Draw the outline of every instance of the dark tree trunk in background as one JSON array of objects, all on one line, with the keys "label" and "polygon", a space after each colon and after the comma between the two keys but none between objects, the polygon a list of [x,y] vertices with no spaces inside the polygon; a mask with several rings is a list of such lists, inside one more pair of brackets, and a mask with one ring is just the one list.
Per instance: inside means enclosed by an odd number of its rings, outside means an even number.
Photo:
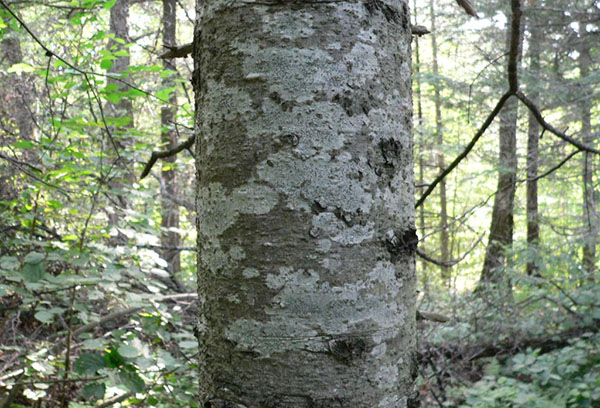
[{"label": "dark tree trunk in background", "polygon": [[[480,280],[480,285],[487,283],[497,283],[503,280],[498,271],[506,265],[506,248],[512,245],[514,224],[514,203],[516,188],[517,161],[516,146],[517,121],[518,117],[518,100],[512,96],[505,104],[499,115],[500,122],[499,127],[499,140],[498,181],[493,208],[489,239]],[[523,31],[521,28],[519,42],[519,55],[522,51]],[[510,26],[508,26],[506,39],[507,49],[510,42]]]},{"label": "dark tree trunk in background", "polygon": [[[0,79],[2,88],[0,92],[0,111],[2,118],[2,122],[0,130],[1,138],[0,145],[7,145],[17,140],[32,140],[34,136],[34,124],[31,110],[34,92],[30,75],[23,73],[8,73]],[[18,33],[7,29],[0,42],[0,53],[3,64],[6,69],[15,64],[23,62],[23,57]],[[15,167],[0,159],[0,200],[11,200],[17,197],[18,189],[14,182]],[[37,160],[33,155],[33,150],[26,150],[21,160],[35,165]]]},{"label": "dark tree trunk in background", "polygon": [[[112,195],[116,197],[118,206],[122,208],[128,208],[128,190],[134,178],[131,166],[131,141],[129,133],[133,125],[133,109],[131,100],[123,97],[117,104],[107,103],[107,115],[114,118],[127,117],[131,118],[129,125],[120,127],[111,127],[112,136],[118,147],[120,156],[113,171],[115,176],[109,184],[112,190]],[[116,38],[109,40],[108,49],[113,53],[120,51],[128,51],[122,42],[128,43],[129,39],[128,28],[129,0],[117,0],[110,10],[110,33]],[[130,58],[127,54],[115,58],[108,72],[111,76],[120,77],[130,68]],[[128,91],[127,86],[114,79],[109,79],[107,83],[115,85],[120,91]],[[109,214],[110,221],[113,225],[118,223],[118,213]],[[106,148],[113,150],[113,146],[109,143]]]},{"label": "dark tree trunk in background", "polygon": [[[434,94],[435,116],[435,124],[436,142],[438,150],[437,157],[437,164],[440,174],[445,168],[445,164],[443,148],[443,130],[441,109],[440,78],[438,63],[438,49],[436,31],[435,4],[435,0],[430,0],[431,35],[432,53],[432,67],[434,78]],[[446,263],[450,260],[449,253],[449,239],[448,224],[447,205],[446,182],[444,178],[439,185],[440,215],[440,250],[441,260]],[[442,267],[442,278],[450,287],[450,269],[447,267]]]},{"label": "dark tree trunk in background", "polygon": [[[528,122],[527,163],[526,205],[527,209],[527,243],[531,255],[535,254],[534,258],[527,263],[526,269],[528,275],[532,275],[536,273],[537,267],[535,261],[538,256],[539,236],[540,232],[538,210],[538,183],[536,179],[538,174],[539,154],[539,145],[540,127],[539,123],[532,113],[529,111]],[[530,36],[529,47],[530,69],[530,80],[531,88],[529,91],[529,96],[531,100],[538,104],[539,100],[539,93],[540,57],[542,34],[541,29],[537,26],[538,22],[534,19],[530,19]]]},{"label": "dark tree trunk in background", "polygon": [[[587,279],[591,280],[595,279],[596,265],[595,267],[597,237],[598,233],[598,217],[596,211],[596,200],[597,196],[593,181],[593,164],[596,159],[593,155],[584,152],[583,175],[583,209],[585,230],[584,231],[583,262],[583,267]],[[593,92],[590,86],[586,83],[586,79],[590,74],[590,68],[592,61],[590,51],[590,39],[586,30],[586,23],[580,23],[580,42],[578,63],[579,65],[582,92],[580,98],[581,132],[583,142],[588,145],[592,145],[595,139],[592,133],[591,122],[591,116]]]},{"label": "dark tree trunk in background", "polygon": [[198,291],[201,406],[304,408],[312,407],[381,408],[407,407],[415,375],[415,249],[411,77],[411,31],[407,0],[389,2],[300,2],[250,3],[198,0],[194,58],[195,62],[198,252]]},{"label": "dark tree trunk in background", "polygon": [[[179,228],[179,205],[163,195],[161,202],[161,245],[167,247],[178,247],[180,242],[179,234],[171,229]],[[175,125],[177,109],[177,96],[175,90],[170,94],[169,101],[170,105],[164,105],[161,110],[161,140],[167,149],[173,149],[178,143],[177,133]],[[172,46],[176,45],[176,14],[177,0],[163,0],[163,45]],[[161,175],[165,190],[170,197],[178,197],[180,192],[177,186],[176,173],[174,166],[176,157],[172,156],[165,159]],[[164,250],[163,257],[168,262],[170,275],[174,277],[180,272],[180,252],[176,250]],[[175,87],[174,77],[176,68],[174,59],[170,60],[164,59],[163,66],[167,69],[174,71],[172,75],[165,77],[162,83],[163,88]]]},{"label": "dark tree trunk in background", "polygon": [[[421,63],[420,58],[419,35],[413,38],[414,45],[415,65],[413,68],[415,73],[414,77],[415,83],[414,91],[416,100],[417,112],[417,122],[418,134],[421,139],[419,146],[418,159],[418,182],[421,187],[418,188],[419,195],[422,195],[424,191],[424,165],[427,140],[423,127],[423,114],[422,103],[421,80]],[[425,205],[421,205],[419,209],[419,227],[420,237],[425,237]],[[421,273],[423,277],[423,285],[425,293],[427,296],[429,285],[429,281],[427,273],[427,261],[422,260],[421,265]],[[417,9],[417,2],[414,0],[412,12],[413,10],[414,25],[418,26]],[[420,244],[422,248],[425,241],[421,241]]]}]

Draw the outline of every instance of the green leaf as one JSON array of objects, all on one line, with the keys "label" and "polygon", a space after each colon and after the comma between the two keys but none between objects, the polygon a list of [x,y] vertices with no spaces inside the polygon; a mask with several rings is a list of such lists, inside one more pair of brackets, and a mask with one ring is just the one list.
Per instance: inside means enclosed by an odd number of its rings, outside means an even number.
[{"label": "green leaf", "polygon": [[74,369],[77,373],[85,375],[95,375],[97,371],[103,368],[107,367],[107,363],[104,357],[99,354],[95,353],[82,353],[74,363]]},{"label": "green leaf", "polygon": [[31,65],[24,63],[17,63],[8,68],[7,71],[9,73],[13,73],[20,74],[24,72],[27,73],[33,72],[36,70]]},{"label": "green leaf", "polygon": [[45,257],[45,254],[40,253],[35,251],[27,254],[24,259],[24,262],[28,264],[37,264],[41,262]]},{"label": "green leaf", "polygon": [[111,68],[113,65],[113,63],[112,58],[103,58],[100,63],[100,67],[103,69],[107,70]]},{"label": "green leaf", "polygon": [[54,313],[51,312],[46,310],[42,310],[34,314],[34,317],[39,321],[43,323],[49,323],[53,321]]},{"label": "green leaf", "polygon": [[116,4],[116,0],[108,0],[102,5],[104,9],[109,10]]},{"label": "green leaf", "polygon": [[11,144],[15,147],[23,149],[28,149],[36,147],[37,146],[33,143],[29,141],[24,140],[20,140],[13,143]]},{"label": "green leaf", "polygon": [[84,397],[88,399],[99,399],[103,398],[106,390],[105,383],[89,383],[83,388],[81,392]]},{"label": "green leaf", "polygon": [[0,268],[7,270],[16,270],[20,264],[17,257],[12,256],[2,256],[4,257],[0,257]]},{"label": "green leaf", "polygon": [[123,345],[118,348],[118,350],[119,354],[124,357],[127,358],[134,358],[138,356],[139,354],[139,350],[135,347],[128,345]]},{"label": "green leaf", "polygon": [[169,88],[163,89],[157,92],[155,96],[159,99],[163,100],[164,101],[168,100],[169,96],[176,88],[177,87],[171,87]]},{"label": "green leaf", "polygon": [[123,358],[116,349],[111,349],[110,351],[105,354],[104,358],[109,368],[117,368],[122,366],[125,365],[125,361]]},{"label": "green leaf", "polygon": [[26,263],[22,270],[22,274],[25,280],[29,282],[36,282],[42,279],[45,269],[44,263]]},{"label": "green leaf", "polygon": [[124,385],[129,391],[138,392],[144,391],[145,384],[143,380],[136,371],[131,371],[119,370],[118,377],[122,385]]}]

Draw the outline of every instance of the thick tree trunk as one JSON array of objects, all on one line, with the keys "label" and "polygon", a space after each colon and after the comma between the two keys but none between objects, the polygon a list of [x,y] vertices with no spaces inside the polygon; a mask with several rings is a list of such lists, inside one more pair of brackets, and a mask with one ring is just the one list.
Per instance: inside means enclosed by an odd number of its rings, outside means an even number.
[{"label": "thick tree trunk", "polygon": [[[595,277],[595,273],[596,245],[598,233],[598,222],[596,210],[596,195],[593,180],[593,166],[594,156],[584,152],[583,172],[583,208],[585,231],[584,230],[583,260],[583,268],[586,274],[586,279],[593,280]],[[588,145],[592,145],[594,141],[594,137],[591,129],[591,112],[593,92],[587,85],[582,85],[583,89],[580,106],[581,122],[581,131],[583,142]],[[592,62],[590,52],[590,40],[586,37],[585,24],[581,24],[581,43],[578,61],[580,73],[580,77],[583,83],[589,75],[590,67]]]},{"label": "thick tree trunk", "polygon": [[[161,246],[173,248],[179,246],[180,241],[179,234],[171,229],[179,228],[179,206],[164,196],[161,200]],[[169,149],[176,147],[178,143],[175,121],[177,110],[177,100],[176,91],[172,91],[169,98],[170,105],[164,105],[161,110],[161,123],[162,127],[161,138],[162,143]],[[163,46],[176,46],[176,14],[177,0],[163,0]],[[174,156],[165,159],[161,175],[167,192],[172,197],[177,197],[180,193],[177,187],[176,172],[173,167],[176,157]],[[163,251],[163,257],[168,261],[170,276],[174,277],[180,272],[180,252],[175,249],[168,249]],[[164,78],[162,84],[163,88],[175,87],[174,77],[170,75]],[[163,66],[167,69],[175,71],[175,60],[164,59]]]},{"label": "thick tree trunk", "polygon": [[[441,101],[438,60],[438,51],[436,31],[435,4],[435,0],[430,0],[431,37],[432,51],[432,57],[434,81],[435,128],[438,151],[437,156],[437,163],[440,174],[445,168],[445,161],[443,149],[443,130],[441,110]],[[442,262],[448,263],[450,259],[449,254],[449,239],[448,224],[447,205],[446,182],[444,178],[439,185],[440,213],[440,252]],[[442,271],[442,278],[447,285],[450,285],[450,269],[447,267],[441,267]]]},{"label": "thick tree trunk", "polygon": [[199,320],[201,405],[210,400],[215,406],[260,407],[406,407],[415,374],[415,260],[414,198],[410,52],[410,24],[407,0],[384,2],[231,3],[220,0],[198,0],[194,50],[196,98]]},{"label": "thick tree trunk", "polygon": [[[537,269],[535,261],[537,257],[537,250],[539,242],[538,193],[538,185],[537,181],[539,157],[539,144],[540,126],[537,120],[533,114],[529,111],[528,123],[527,162],[526,204],[527,210],[527,242],[529,250],[536,255],[527,264],[526,268],[528,276],[536,273]],[[530,19],[530,31],[531,35],[529,43],[529,49],[531,84],[531,89],[529,92],[529,98],[537,104],[539,101],[538,78],[540,70],[540,54],[542,37],[542,33],[535,20]]]}]

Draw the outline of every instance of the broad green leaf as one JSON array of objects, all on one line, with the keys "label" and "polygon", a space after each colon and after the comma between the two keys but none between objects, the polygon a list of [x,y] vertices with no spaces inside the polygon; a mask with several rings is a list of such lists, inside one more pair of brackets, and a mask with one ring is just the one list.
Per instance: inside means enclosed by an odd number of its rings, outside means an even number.
[{"label": "broad green leaf", "polygon": [[103,398],[106,390],[105,383],[89,383],[82,389],[81,393],[85,398],[92,399],[99,399]]},{"label": "broad green leaf", "polygon": [[0,258],[0,268],[7,270],[16,270],[19,266],[20,264],[17,257],[11,256],[3,256],[1,257]]},{"label": "broad green leaf", "polygon": [[119,354],[124,357],[127,358],[134,358],[138,356],[139,354],[139,350],[135,347],[128,345],[123,345],[118,348],[118,350]]},{"label": "broad green leaf", "polygon": [[41,262],[45,257],[45,254],[40,253],[35,251],[27,254],[24,259],[24,262],[30,264],[37,264]]},{"label": "broad green leaf", "polygon": [[46,310],[42,310],[35,313],[34,316],[37,320],[43,323],[48,323],[52,322],[54,317],[54,313],[51,312]]},{"label": "broad green leaf", "polygon": [[116,0],[108,0],[102,5],[104,9],[109,10],[116,4]]},{"label": "broad green leaf", "polygon": [[168,100],[169,96],[176,88],[177,87],[169,87],[171,88],[166,88],[161,90],[157,92],[155,96],[160,99],[164,101]]},{"label": "broad green leaf", "polygon": [[34,72],[36,70],[31,65],[24,63],[17,63],[8,68],[7,71],[9,73],[15,73],[17,74]]},{"label": "broad green leaf", "polygon": [[29,282],[36,282],[42,279],[45,269],[44,263],[41,262],[37,263],[26,263],[22,270],[22,274],[25,280]]},{"label": "broad green leaf", "polygon": [[74,363],[74,369],[77,373],[85,375],[95,375],[97,371],[103,368],[107,367],[107,363],[104,357],[99,354],[95,353],[82,353]]},{"label": "broad green leaf", "polygon": [[119,370],[118,377],[120,381],[129,391],[138,392],[144,391],[145,384],[143,380],[136,371],[131,371]]},{"label": "broad green leaf", "polygon": [[29,149],[37,146],[33,143],[29,141],[25,140],[21,140],[13,143],[11,144],[15,147],[23,149]]},{"label": "broad green leaf", "polygon": [[113,66],[113,60],[110,58],[103,58],[100,63],[100,67],[103,69],[108,70]]}]

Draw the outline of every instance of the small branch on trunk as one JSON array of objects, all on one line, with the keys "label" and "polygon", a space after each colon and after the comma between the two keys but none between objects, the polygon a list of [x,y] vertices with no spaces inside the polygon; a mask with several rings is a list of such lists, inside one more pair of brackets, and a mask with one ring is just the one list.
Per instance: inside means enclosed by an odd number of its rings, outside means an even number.
[{"label": "small branch on trunk", "polygon": [[140,177],[140,180],[146,177],[150,172],[153,166],[157,160],[173,156],[186,149],[188,149],[194,144],[195,140],[195,136],[190,136],[186,141],[172,149],[166,151],[160,152],[154,151],[152,154],[150,159],[146,165]]}]

